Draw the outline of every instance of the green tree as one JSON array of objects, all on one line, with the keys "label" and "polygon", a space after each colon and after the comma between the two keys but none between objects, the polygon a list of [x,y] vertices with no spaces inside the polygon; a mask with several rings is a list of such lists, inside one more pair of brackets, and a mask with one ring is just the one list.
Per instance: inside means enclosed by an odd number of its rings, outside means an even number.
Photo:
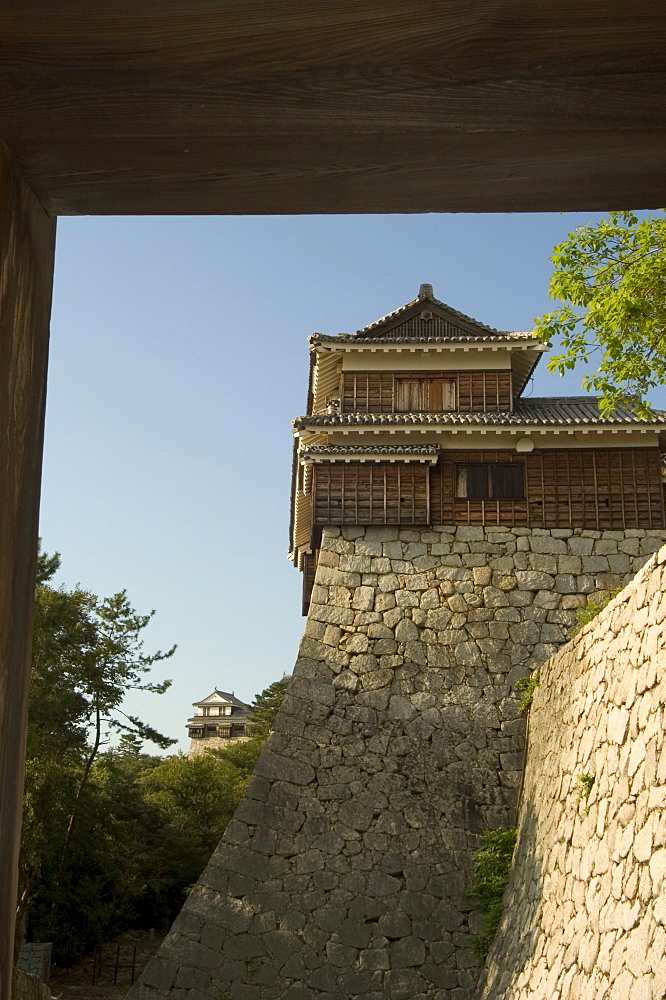
[{"label": "green tree", "polygon": [[580,362],[597,361],[597,373],[583,377],[583,388],[601,394],[600,411],[607,414],[622,404],[632,406],[639,417],[649,418],[652,412],[646,397],[652,389],[666,383],[666,218],[662,215],[641,220],[631,211],[613,212],[599,223],[578,228],[561,244],[555,247],[551,259],[556,267],[550,282],[550,297],[565,302],[560,308],[537,319],[535,330],[545,341],[561,336],[562,352],[549,360],[548,369],[559,374],[572,369]]},{"label": "green tree", "polygon": [[188,873],[184,886],[196,880],[219,842],[239,800],[238,782],[243,778],[232,764],[227,761],[222,753],[207,753],[191,758],[181,754],[165,759],[155,768],[145,773],[140,782],[146,799],[157,807],[168,820],[171,837],[181,841],[180,854],[188,859],[184,866]]},{"label": "green tree", "polygon": [[254,698],[250,706],[250,730],[253,736],[261,736],[265,740],[272,728],[276,716],[286,692],[290,678],[285,677],[271,684]]},{"label": "green tree", "polygon": [[[285,693],[289,681],[281,680],[272,684],[257,696],[251,704],[251,738],[234,741],[226,747],[208,750],[199,756],[188,758],[181,754],[165,759],[156,767],[146,770],[139,780],[147,802],[160,810],[162,818],[158,841],[150,849],[151,862],[140,901],[135,905],[145,913],[169,914],[169,921],[175,917],[189,888],[198,878],[216,847],[244,794]],[[153,921],[154,925],[161,925],[157,915]]]},{"label": "green tree", "polygon": [[260,754],[273,727],[274,722],[287,690],[290,678],[285,677],[271,684],[255,697],[250,706],[249,724],[250,738],[230,744],[223,748],[208,751],[208,754],[217,756],[229,772],[231,783],[230,800],[233,804],[232,814],[244,794]]},{"label": "green tree", "polygon": [[[139,634],[147,616],[137,616],[125,600],[105,603],[81,589],[55,589],[47,584],[60,564],[56,557],[42,557],[36,605],[37,617],[33,687],[29,733],[29,770],[22,862],[23,909],[31,938],[53,940],[55,961],[69,965],[101,943],[130,928],[168,928],[207,863],[243,795],[286,688],[286,681],[277,682],[258,695],[253,704],[257,722],[251,739],[190,759],[181,754],[161,759],[142,752],[144,739],[154,733],[162,746],[170,742],[139,720],[120,715],[118,695],[130,685],[162,691],[164,685],[145,685],[144,674],[155,658],[142,655]],[[116,723],[120,728],[119,745],[112,749],[103,749],[105,731]]]},{"label": "green tree", "polygon": [[49,896],[54,925],[67,877],[70,850],[79,816],[86,807],[88,787],[93,769],[107,732],[114,729],[135,738],[150,739],[163,749],[175,742],[136,717],[124,715],[120,706],[127,691],[134,689],[163,693],[171,682],[151,683],[144,679],[153,664],[171,656],[175,650],[144,654],[141,634],[154,613],[142,616],[133,609],[124,591],[103,600],[77,586],[72,590],[52,587],[49,582],[61,563],[58,555],[41,555],[38,566],[26,770],[26,788],[19,884],[18,919],[20,931],[25,929],[28,910],[39,885],[42,897]]}]

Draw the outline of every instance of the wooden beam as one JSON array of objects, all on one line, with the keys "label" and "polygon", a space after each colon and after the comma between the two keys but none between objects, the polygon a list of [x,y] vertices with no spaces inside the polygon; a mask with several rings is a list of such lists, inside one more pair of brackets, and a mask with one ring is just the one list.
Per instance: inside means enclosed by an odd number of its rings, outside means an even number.
[{"label": "wooden beam", "polygon": [[0,869],[3,887],[0,896],[0,1000],[10,1000],[18,858],[20,835],[38,524],[49,325],[53,271],[55,225],[24,180],[5,148],[0,145],[0,674]]},{"label": "wooden beam", "polygon": [[0,7],[0,134],[23,165],[26,178],[48,211],[57,214],[227,213],[231,214],[373,212],[603,210],[623,206],[650,208],[662,204],[666,162],[666,51],[657,42],[666,30],[666,7],[657,0],[454,0],[436,4],[429,0],[172,0],[14,0]]}]

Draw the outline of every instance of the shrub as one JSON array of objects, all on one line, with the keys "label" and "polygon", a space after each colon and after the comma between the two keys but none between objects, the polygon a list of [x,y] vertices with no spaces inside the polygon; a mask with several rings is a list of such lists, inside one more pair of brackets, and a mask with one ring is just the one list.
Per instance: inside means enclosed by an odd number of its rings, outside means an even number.
[{"label": "shrub", "polygon": [[513,853],[517,836],[517,829],[513,826],[485,832],[482,836],[484,846],[476,852],[474,859],[475,877],[467,894],[477,898],[482,917],[483,930],[474,943],[474,948],[479,958],[484,959],[488,952],[501,918],[503,905],[503,896],[510,874]]},{"label": "shrub", "polygon": [[584,605],[579,606],[575,611],[576,623],[570,631],[571,638],[578,633],[582,628],[596,617],[610,602],[619,593],[622,588],[617,588],[613,590],[600,592],[597,601],[589,601]]},{"label": "shrub", "polygon": [[586,800],[588,799],[595,781],[595,775],[590,773],[585,773],[575,777],[578,784],[578,792],[580,800]]},{"label": "shrub", "polygon": [[527,712],[531,706],[535,690],[539,683],[539,675],[536,671],[531,675],[517,680],[514,685],[514,689],[519,696],[518,705],[521,712]]}]

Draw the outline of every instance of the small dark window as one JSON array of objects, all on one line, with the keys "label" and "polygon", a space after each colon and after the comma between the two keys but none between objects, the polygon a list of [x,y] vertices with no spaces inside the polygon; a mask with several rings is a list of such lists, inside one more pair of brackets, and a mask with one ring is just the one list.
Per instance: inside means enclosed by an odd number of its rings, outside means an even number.
[{"label": "small dark window", "polygon": [[524,466],[520,463],[511,464],[507,463],[497,464],[476,463],[457,466],[456,481],[456,497],[468,499],[520,499],[524,497]]},{"label": "small dark window", "polygon": [[487,498],[489,495],[488,466],[484,464],[471,464],[457,466],[457,479],[456,496],[466,498]]}]

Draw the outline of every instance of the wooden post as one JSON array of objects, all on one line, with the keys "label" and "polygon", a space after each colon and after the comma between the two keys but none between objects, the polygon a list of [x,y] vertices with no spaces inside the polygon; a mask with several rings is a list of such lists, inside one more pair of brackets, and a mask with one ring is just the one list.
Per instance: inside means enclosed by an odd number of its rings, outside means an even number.
[{"label": "wooden post", "polygon": [[0,894],[0,1000],[10,1000],[13,957],[18,855],[20,835],[37,541],[49,325],[53,272],[55,221],[47,215],[6,150],[0,145],[0,874],[3,888]]}]

